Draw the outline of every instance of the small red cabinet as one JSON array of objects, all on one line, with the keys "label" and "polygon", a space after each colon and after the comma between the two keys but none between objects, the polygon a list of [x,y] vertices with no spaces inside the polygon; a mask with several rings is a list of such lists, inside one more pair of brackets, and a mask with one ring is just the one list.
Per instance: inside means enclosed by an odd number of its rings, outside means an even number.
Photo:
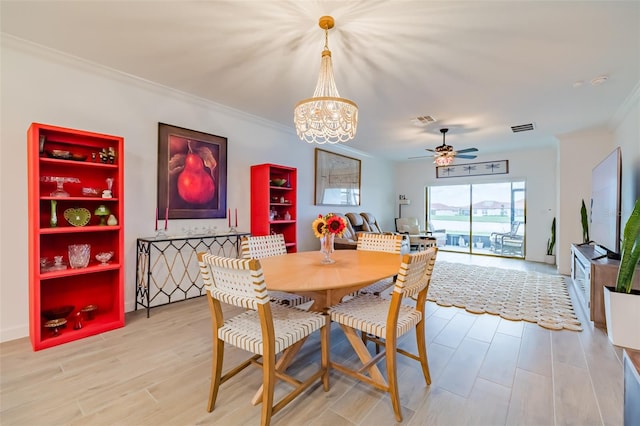
[{"label": "small red cabinet", "polygon": [[287,251],[292,253],[297,251],[297,234],[296,230],[297,208],[297,169],[290,167],[272,164],[251,165],[251,233],[255,236],[269,235],[273,233],[284,235]]},{"label": "small red cabinet", "polygon": [[[124,326],[124,269],[123,265],[124,207],[123,138],[119,137],[37,123],[33,123],[28,130],[29,283],[30,338],[34,351],[47,348]],[[90,244],[90,255],[87,267],[73,269],[69,264],[68,246],[75,244]],[[65,306],[73,306],[73,310],[66,316],[67,323],[56,330],[45,327],[48,319],[43,315]],[[114,252],[112,257],[105,265],[94,258],[99,252]],[[54,258],[62,256],[62,264],[57,266]],[[94,311],[82,310],[89,307],[96,307]],[[102,217],[97,213],[109,213]]]}]

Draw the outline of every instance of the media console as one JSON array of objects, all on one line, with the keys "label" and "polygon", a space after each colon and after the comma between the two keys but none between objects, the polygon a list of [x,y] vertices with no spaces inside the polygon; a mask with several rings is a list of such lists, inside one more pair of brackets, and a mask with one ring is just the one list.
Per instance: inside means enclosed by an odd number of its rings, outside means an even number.
[{"label": "media console", "polygon": [[[579,295],[579,301],[582,302],[585,312],[589,312],[589,319],[594,322],[595,327],[606,328],[606,322],[604,308],[604,304],[603,287],[607,286],[611,287],[615,286],[620,261],[604,256],[591,245],[572,244],[571,249],[571,277],[575,287]],[[634,280],[633,288],[640,290],[640,272],[636,272]]]}]

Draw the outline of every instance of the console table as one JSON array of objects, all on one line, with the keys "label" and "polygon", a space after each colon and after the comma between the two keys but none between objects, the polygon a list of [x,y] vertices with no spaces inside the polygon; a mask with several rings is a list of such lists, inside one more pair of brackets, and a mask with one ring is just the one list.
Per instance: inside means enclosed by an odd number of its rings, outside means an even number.
[{"label": "console table", "polygon": [[146,237],[137,239],[136,276],[136,294],[135,311],[140,307],[146,309],[149,318],[151,308],[204,295],[204,286],[200,277],[200,270],[196,253],[203,251],[226,257],[237,258],[240,252],[240,242],[242,237],[251,235],[249,233],[237,232],[239,233],[211,234],[184,236]]},{"label": "console table", "polygon": [[[571,244],[571,277],[579,295],[579,298],[585,308],[585,312],[589,313],[590,320],[593,321],[595,326],[606,329],[606,321],[604,309],[604,302],[603,287],[606,286],[610,287],[615,286],[620,261],[599,256],[592,245]],[[633,289],[640,289],[640,273],[637,272],[634,279]]]}]

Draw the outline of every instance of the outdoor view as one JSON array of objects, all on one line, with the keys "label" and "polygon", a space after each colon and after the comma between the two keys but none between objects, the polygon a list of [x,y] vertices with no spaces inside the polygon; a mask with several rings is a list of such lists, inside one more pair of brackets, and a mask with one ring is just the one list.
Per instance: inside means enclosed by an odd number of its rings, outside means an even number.
[{"label": "outdoor view", "polygon": [[438,241],[438,246],[443,250],[514,257],[524,257],[525,224],[525,182],[501,182],[497,183],[437,186],[427,188],[427,220],[428,227]]}]

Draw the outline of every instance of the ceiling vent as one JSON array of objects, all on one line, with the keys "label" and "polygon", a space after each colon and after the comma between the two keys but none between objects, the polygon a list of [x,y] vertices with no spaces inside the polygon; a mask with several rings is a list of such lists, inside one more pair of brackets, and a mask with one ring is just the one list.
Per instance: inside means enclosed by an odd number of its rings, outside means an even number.
[{"label": "ceiling vent", "polygon": [[426,116],[419,116],[412,119],[411,122],[415,125],[422,126],[426,126],[437,121],[436,120],[435,118],[429,115],[424,115]]},{"label": "ceiling vent", "polygon": [[528,123],[530,124],[527,124],[512,126],[511,127],[513,133],[517,133],[521,132],[530,131],[534,130],[534,124],[532,123]]}]

